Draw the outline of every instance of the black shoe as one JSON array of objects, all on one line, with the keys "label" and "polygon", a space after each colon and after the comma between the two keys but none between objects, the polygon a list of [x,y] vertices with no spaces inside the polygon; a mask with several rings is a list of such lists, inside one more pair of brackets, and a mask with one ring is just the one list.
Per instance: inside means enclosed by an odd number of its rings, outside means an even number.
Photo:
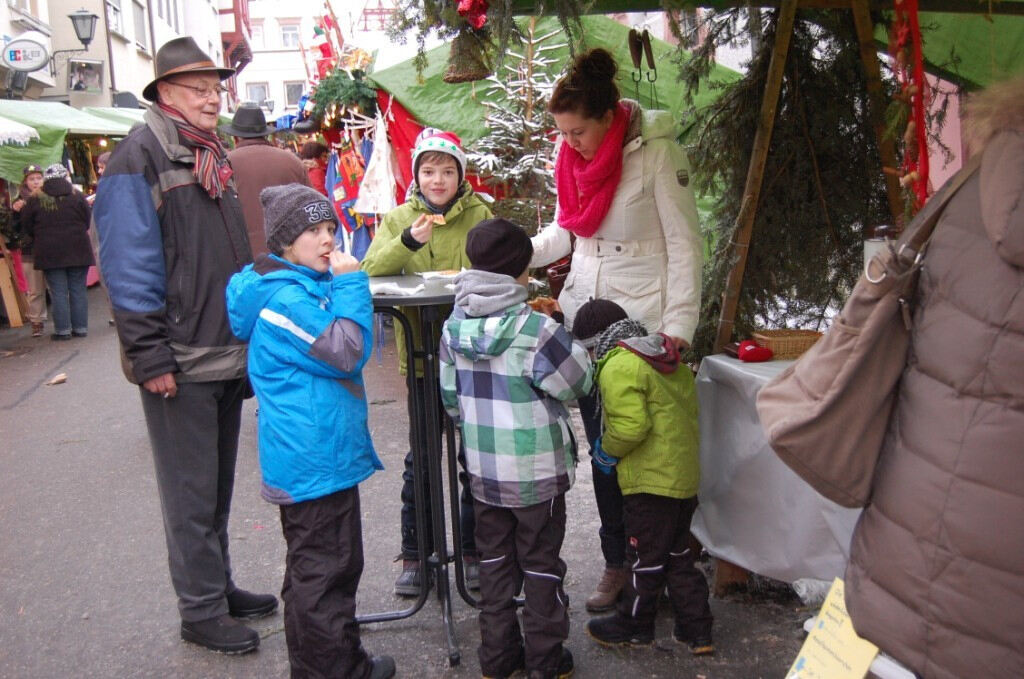
[{"label": "black shoe", "polygon": [[562,651],[562,655],[558,667],[554,672],[543,670],[533,670],[528,674],[528,679],[568,679],[574,672],[574,663],[572,654],[568,649],[563,646]]},{"label": "black shoe", "polygon": [[642,624],[617,614],[591,619],[587,624],[587,633],[600,644],[608,646],[650,646],[654,641],[653,624]]},{"label": "black shoe", "polygon": [[52,341],[67,341],[71,339],[71,334],[63,334],[53,333],[50,337]]},{"label": "black shoe", "polygon": [[710,633],[696,635],[692,636],[685,634],[683,628],[678,624],[676,624],[673,631],[673,639],[679,643],[687,645],[692,655],[713,655],[715,651],[714,645]]},{"label": "black shoe", "polygon": [[82,338],[87,337],[87,331],[72,331],[72,337],[78,338]]},{"label": "black shoe", "polygon": [[392,657],[385,655],[375,656],[370,658],[372,668],[368,679],[389,679],[394,676],[396,669],[395,662]]},{"label": "black shoe", "polygon": [[247,653],[257,649],[260,642],[259,635],[253,630],[238,622],[229,615],[225,614],[215,618],[194,622],[182,621],[180,633],[183,640],[197,644],[211,650],[231,655]]},{"label": "black shoe", "polygon": [[229,608],[229,613],[232,617],[250,619],[261,618],[272,614],[277,610],[278,601],[274,595],[268,594],[256,594],[240,589],[236,589],[230,594],[226,596]]},{"label": "black shoe", "polygon": [[394,588],[394,594],[405,597],[416,597],[420,596],[422,580],[420,570],[420,562],[417,560],[403,560],[403,568],[402,572],[396,580]]}]

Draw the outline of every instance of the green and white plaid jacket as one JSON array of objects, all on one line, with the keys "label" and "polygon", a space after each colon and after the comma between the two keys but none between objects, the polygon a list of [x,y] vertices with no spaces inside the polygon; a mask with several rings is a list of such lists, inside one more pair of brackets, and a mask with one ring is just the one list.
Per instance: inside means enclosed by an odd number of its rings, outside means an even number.
[{"label": "green and white plaid jacket", "polygon": [[[589,394],[593,385],[593,366],[584,348],[573,340],[564,327],[547,316],[531,310],[524,302],[526,290],[504,275],[506,290],[495,298],[507,300],[510,286],[522,292],[518,302],[485,316],[469,316],[466,311],[475,305],[464,303],[467,296],[458,286],[475,278],[500,275],[470,270],[457,277],[456,309],[444,325],[440,349],[440,376],[442,403],[461,426],[471,490],[475,498],[488,504],[510,508],[531,506],[565,493],[575,481],[576,444],[564,402]],[[487,286],[474,285],[473,290],[479,303],[479,291]]]}]

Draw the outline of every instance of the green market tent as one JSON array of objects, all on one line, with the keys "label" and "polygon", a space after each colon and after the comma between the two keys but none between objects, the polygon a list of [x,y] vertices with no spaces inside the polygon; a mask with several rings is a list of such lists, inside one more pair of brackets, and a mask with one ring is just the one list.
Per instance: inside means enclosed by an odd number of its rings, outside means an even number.
[{"label": "green market tent", "polygon": [[5,146],[0,149],[0,177],[16,183],[22,181],[22,170],[26,165],[33,164],[44,166],[60,162],[66,137],[70,135],[94,135],[124,137],[130,129],[129,124],[98,117],[57,102],[22,100],[0,100],[0,116],[28,125],[38,131],[40,139],[31,141],[27,146]]},{"label": "green market tent", "polygon": [[[930,72],[960,83],[970,89],[976,89],[1024,71],[1024,0],[918,0],[923,38],[926,67]],[[595,0],[584,10],[594,15],[624,12],[662,11],[662,0]],[[551,5],[540,0],[509,0],[511,11],[518,15],[533,15],[542,12],[545,4],[550,14]],[[697,0],[693,6],[721,10],[748,4],[737,0]],[[807,6],[830,7],[839,11],[848,11],[841,1],[807,0]],[[871,10],[891,13],[892,0],[870,0]],[[755,0],[748,5],[770,9],[780,6],[778,0]],[[888,32],[883,29],[875,35],[881,49],[888,43]]]},{"label": "green market tent", "polygon": [[[447,65],[449,45],[442,45],[426,52],[428,63],[420,82],[412,59],[369,75],[368,79],[379,88],[389,93],[422,124],[454,131],[468,146],[486,133],[485,120],[487,110],[480,102],[488,98],[488,82],[451,84],[443,82],[442,77]],[[584,16],[582,20],[587,47],[601,46],[610,50],[620,65],[619,84],[623,96],[634,98],[636,94],[631,75],[631,61],[627,44],[628,27],[603,16]],[[657,78],[656,89],[660,108],[669,110],[681,120],[689,106],[685,103],[684,86],[676,80],[676,70],[669,60],[676,47],[655,38],[652,43],[656,64],[664,65]],[[740,78],[738,73],[718,65],[695,97],[694,106],[699,107],[709,103],[718,93],[710,86],[715,82],[729,82]],[[538,21],[535,35],[542,36],[561,29],[556,18],[546,17]],[[546,53],[554,62],[553,69],[559,73],[569,59],[568,47]],[[640,85],[640,103],[649,108],[654,107],[650,85],[645,82]]]},{"label": "green market tent", "polygon": [[[928,71],[971,89],[977,89],[1024,72],[1024,16],[997,15],[989,18],[980,14],[943,14],[922,12],[919,19],[922,29],[923,50]],[[1024,12],[1024,0],[1001,0],[1000,5],[1018,5]],[[875,35],[880,40],[887,41],[887,34]]]},{"label": "green market tent", "polygon": [[84,107],[82,110],[92,115],[109,120],[133,126],[138,123],[144,122],[144,115],[147,109],[139,108],[105,107]]}]

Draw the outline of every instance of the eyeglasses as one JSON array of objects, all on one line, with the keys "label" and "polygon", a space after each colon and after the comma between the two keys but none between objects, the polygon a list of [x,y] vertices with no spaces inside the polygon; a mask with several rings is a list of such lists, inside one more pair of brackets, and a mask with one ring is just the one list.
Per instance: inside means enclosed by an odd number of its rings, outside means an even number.
[{"label": "eyeglasses", "polygon": [[203,98],[208,98],[212,95],[214,95],[219,99],[224,93],[228,91],[225,87],[218,85],[213,86],[213,88],[193,86],[170,80],[166,80],[168,84],[179,86],[192,90],[199,96]]}]

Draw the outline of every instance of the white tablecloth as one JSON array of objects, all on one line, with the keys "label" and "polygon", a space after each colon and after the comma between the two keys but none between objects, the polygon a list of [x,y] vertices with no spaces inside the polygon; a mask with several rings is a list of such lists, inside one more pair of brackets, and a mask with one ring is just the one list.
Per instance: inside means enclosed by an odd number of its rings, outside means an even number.
[{"label": "white tablecloth", "polygon": [[844,508],[824,498],[803,481],[778,458],[768,445],[755,409],[755,396],[762,386],[793,362],[788,360],[748,364],[721,354],[704,358],[697,376],[697,391],[700,405],[701,463],[700,505],[693,519],[692,531],[710,553],[759,574],[790,583],[803,577],[827,580],[843,576],[849,553],[849,543],[860,510]]}]

